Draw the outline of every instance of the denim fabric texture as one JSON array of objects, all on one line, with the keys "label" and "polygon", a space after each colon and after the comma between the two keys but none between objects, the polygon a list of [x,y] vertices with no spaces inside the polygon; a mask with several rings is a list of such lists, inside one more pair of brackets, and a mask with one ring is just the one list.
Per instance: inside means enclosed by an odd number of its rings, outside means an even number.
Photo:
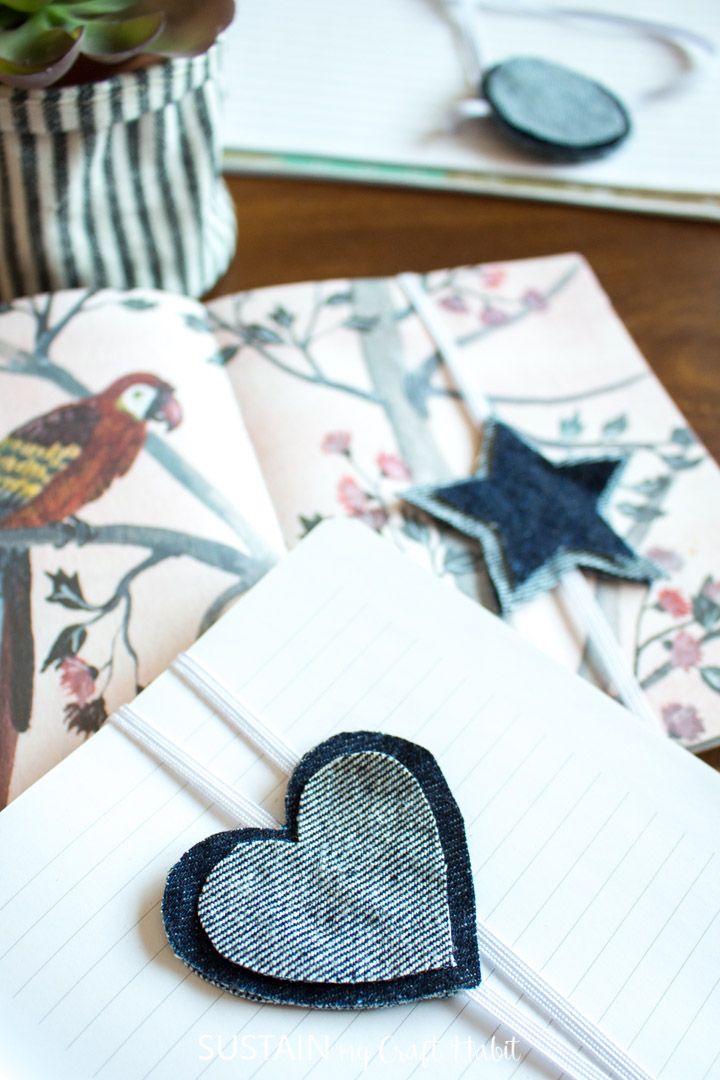
[{"label": "denim fabric texture", "polygon": [[419,486],[404,492],[401,498],[480,542],[488,569],[503,612],[555,586],[565,572],[579,566],[629,580],[650,581],[661,574],[657,566],[632,550],[601,515],[624,469],[627,459],[607,458],[584,459],[556,465],[537,452],[512,429],[494,420],[485,424],[479,467],[474,477],[440,487],[432,485]]},{"label": "denim fabric texture", "polygon": [[370,1008],[448,995],[480,983],[473,882],[461,814],[434,758],[424,749],[402,739],[376,733],[359,732],[340,734],[319,745],[302,759],[290,779],[286,799],[286,826],[279,830],[238,830],[209,837],[188,851],[170,872],[163,901],[163,916],[169,941],[178,958],[213,984],[250,999],[320,1008]]},{"label": "denim fabric texture", "polygon": [[485,73],[481,85],[481,94],[491,106],[491,118],[502,131],[525,150],[555,161],[581,161],[602,157],[620,145],[631,132],[631,123],[627,110],[620,100],[604,86],[570,68],[535,57],[515,57],[496,65]]}]

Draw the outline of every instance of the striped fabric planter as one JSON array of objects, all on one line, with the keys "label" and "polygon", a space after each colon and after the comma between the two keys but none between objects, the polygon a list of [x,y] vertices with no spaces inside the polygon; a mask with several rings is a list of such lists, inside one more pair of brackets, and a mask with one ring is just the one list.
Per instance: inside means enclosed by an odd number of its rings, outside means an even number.
[{"label": "striped fabric planter", "polygon": [[197,296],[208,290],[225,270],[234,252],[236,227],[232,203],[221,176],[221,149],[219,137],[219,45],[202,56],[165,61],[94,84],[32,91],[0,88],[0,298],[78,286],[155,287]]}]

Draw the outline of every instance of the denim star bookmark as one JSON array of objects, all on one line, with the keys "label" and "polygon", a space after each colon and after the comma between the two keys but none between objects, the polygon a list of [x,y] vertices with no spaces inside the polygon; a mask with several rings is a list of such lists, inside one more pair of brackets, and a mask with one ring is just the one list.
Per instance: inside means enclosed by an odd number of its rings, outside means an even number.
[{"label": "denim star bookmark", "polygon": [[621,458],[594,458],[556,464],[543,456],[515,431],[493,417],[490,403],[465,377],[456,346],[417,276],[401,273],[398,282],[448,368],[473,419],[484,432],[479,464],[474,475],[448,484],[415,486],[401,497],[442,523],[478,540],[503,613],[545,591],[558,587],[570,615],[587,638],[611,683],[626,706],[659,730],[665,731],[634,676],[614,633],[578,568],[587,569],[631,581],[650,581],[662,573],[655,565],[635,552],[607,521],[604,511],[627,461]]},{"label": "denim star bookmark", "polygon": [[495,420],[485,422],[480,462],[474,476],[444,485],[421,485],[403,493],[403,499],[479,542],[503,612],[555,586],[568,571],[579,566],[630,580],[649,581],[658,575],[657,567],[633,551],[607,522],[602,512],[626,464],[623,459],[597,458],[556,465],[537,452],[511,428]]}]

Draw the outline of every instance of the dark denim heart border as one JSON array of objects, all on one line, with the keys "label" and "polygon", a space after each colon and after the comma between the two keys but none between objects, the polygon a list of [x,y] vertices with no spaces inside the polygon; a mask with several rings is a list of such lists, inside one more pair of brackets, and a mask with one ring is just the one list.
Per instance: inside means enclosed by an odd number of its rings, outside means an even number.
[{"label": "dark denim heart border", "polygon": [[[474,890],[462,816],[435,759],[427,750],[403,739],[378,733],[356,732],[337,735],[320,744],[303,757],[290,778],[286,798],[286,825],[280,830],[243,829],[215,834],[195,845],[175,865],[168,876],[162,908],[166,934],[175,954],[191,969],[218,987],[250,999],[271,1003],[293,1004],[313,1008],[372,1008],[450,995],[461,989],[478,986],[481,978],[477,941]],[[216,950],[201,923],[198,908],[201,892],[212,870],[241,843],[261,843],[266,840],[297,842],[300,799],[312,776],[334,759],[364,753],[386,755],[397,760],[415,778],[434,817],[446,866],[447,912],[449,916],[454,963],[409,975],[373,982],[303,982],[263,975],[232,962]]]}]

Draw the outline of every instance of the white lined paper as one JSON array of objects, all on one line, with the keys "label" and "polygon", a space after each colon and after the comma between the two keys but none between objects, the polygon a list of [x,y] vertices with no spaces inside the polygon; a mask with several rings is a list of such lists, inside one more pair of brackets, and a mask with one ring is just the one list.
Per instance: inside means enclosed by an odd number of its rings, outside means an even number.
[{"label": "white lined paper", "polygon": [[[302,752],[334,730],[374,728],[419,740],[436,754],[466,818],[481,918],[593,1018],[598,1020],[647,1067],[664,1077],[719,1076],[717,1021],[720,1017],[720,867],[713,829],[720,806],[719,780],[701,762],[639,730],[628,715],[590,687],[556,669],[485,612],[444,588],[359,527],[335,522],[314,534],[195,647],[199,656]],[[478,1052],[493,1028],[462,998],[367,1014],[305,1013],[296,1009],[253,1005],[225,995],[185,971],[166,946],[158,906],[166,872],[183,850],[212,831],[232,824],[205,806],[117,732],[107,729],[0,815],[0,861],[9,872],[0,885],[0,999],[22,1013],[24,1026],[5,1029],[6,1008],[0,1010],[4,1041],[46,1037],[57,1052],[55,1076],[121,1077],[282,1076],[382,1075],[392,1053],[409,1059],[392,1061],[393,1077],[423,1073],[455,1077],[477,1068],[462,1056],[468,1037]],[[138,711],[214,771],[281,818],[285,780],[167,673],[139,698]],[[484,1066],[498,1077],[552,1075],[531,1057]],[[230,1060],[203,1060],[203,1036],[225,1047]],[[424,1066],[411,1056],[434,1035],[438,1040],[433,1059]],[[300,1058],[271,1056],[283,1034]],[[262,1036],[272,1041],[270,1060],[263,1060]],[[490,983],[516,996],[491,974]],[[55,809],[64,800],[62,828]]]}]

